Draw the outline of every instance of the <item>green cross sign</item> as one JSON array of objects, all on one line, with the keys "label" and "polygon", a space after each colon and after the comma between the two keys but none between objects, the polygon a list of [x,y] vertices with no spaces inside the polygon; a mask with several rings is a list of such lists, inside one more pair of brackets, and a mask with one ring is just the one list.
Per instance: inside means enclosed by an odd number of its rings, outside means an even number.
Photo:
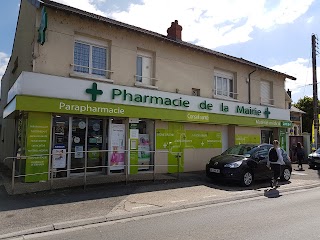
[{"label": "green cross sign", "polygon": [[38,35],[38,42],[42,45],[44,44],[45,40],[45,32],[47,28],[47,14],[46,9],[47,8],[43,7],[41,13],[41,20],[40,25],[38,31],[39,32]]},{"label": "green cross sign", "polygon": [[268,118],[269,118],[270,113],[271,113],[268,109],[268,107],[266,107],[266,110],[264,112],[265,117]]},{"label": "green cross sign", "polygon": [[97,97],[97,95],[102,95],[103,93],[103,91],[102,90],[98,90],[97,87],[97,83],[93,83],[92,86],[92,88],[90,88],[86,89],[86,93],[91,94],[92,96],[92,101],[96,101]]}]

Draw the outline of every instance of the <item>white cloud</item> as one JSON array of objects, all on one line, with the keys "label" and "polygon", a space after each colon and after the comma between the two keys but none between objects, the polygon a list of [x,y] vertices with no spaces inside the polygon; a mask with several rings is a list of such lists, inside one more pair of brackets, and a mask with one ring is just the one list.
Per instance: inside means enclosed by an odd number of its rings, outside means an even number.
[{"label": "white cloud", "polygon": [[307,23],[310,24],[314,21],[314,17],[313,16],[307,19]]},{"label": "white cloud", "polygon": [[[294,61],[286,63],[282,65],[278,65],[271,67],[269,67],[273,69],[292,76],[296,77],[297,79],[296,81],[290,80],[286,80],[286,90],[289,89],[292,91],[292,98],[294,102],[297,102],[299,99],[305,97],[303,96],[308,96],[312,97],[313,95],[313,78],[312,63],[311,59],[305,59],[299,58]],[[319,73],[320,67],[318,67],[317,70],[317,74]],[[318,92],[320,94],[319,89]]]},{"label": "white cloud", "polygon": [[5,72],[7,65],[9,61],[9,57],[10,58],[6,53],[0,52],[0,80],[1,80],[3,75]]},{"label": "white cloud", "polygon": [[226,0],[222,1],[218,0],[149,0],[143,0],[142,4],[131,4],[127,11],[112,12],[104,13],[98,9],[102,0],[56,0],[56,1],[91,12],[102,15],[106,15],[117,20],[162,34],[167,35],[166,31],[172,21],[177,20],[183,28],[182,37],[184,41],[191,42],[209,48],[214,48],[227,45],[249,41],[251,39],[250,35],[255,28],[267,31],[283,24],[291,23],[306,12],[314,0],[280,0],[278,4],[269,9],[267,6],[267,0]]},{"label": "white cloud", "polygon": [[302,1],[296,0],[283,0],[276,6],[272,9],[265,8],[266,0],[255,0],[239,1],[230,0],[218,1],[206,0],[198,1],[194,0],[178,1],[164,1],[144,0],[143,5],[133,5],[126,11],[110,13],[111,17],[121,21],[157,32],[166,35],[166,31],[172,21],[177,20],[184,28],[182,34],[183,40],[210,48],[237,43],[245,42],[251,39],[250,34],[256,28],[264,30],[268,30],[282,24],[292,23],[297,18],[307,11],[313,0]]}]

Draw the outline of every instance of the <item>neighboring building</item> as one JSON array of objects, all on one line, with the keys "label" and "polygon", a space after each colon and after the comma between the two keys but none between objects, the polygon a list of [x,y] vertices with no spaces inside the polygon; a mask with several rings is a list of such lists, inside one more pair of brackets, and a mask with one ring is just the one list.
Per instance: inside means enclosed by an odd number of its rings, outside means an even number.
[{"label": "neighboring building", "polygon": [[302,134],[302,115],[307,113],[293,106],[291,106],[290,111],[290,120],[292,121],[292,125],[289,132],[290,134],[290,136],[301,136]]},{"label": "neighboring building", "polygon": [[295,152],[298,141],[299,142],[303,145],[305,152],[305,159],[306,161],[307,157],[311,150],[310,149],[310,133],[302,132],[302,115],[307,113],[303,111],[293,106],[292,107],[291,101],[292,103],[291,96],[291,92],[288,88],[287,92],[287,97],[288,101],[287,101],[289,109],[290,109],[290,120],[292,121],[292,125],[289,129],[288,127],[289,139],[287,150],[292,161],[295,162],[297,161],[297,157],[295,156]]},{"label": "neighboring building", "polygon": [[[110,175],[124,173],[124,163],[130,164],[129,174],[154,171],[153,164],[163,166],[156,168],[156,172],[177,172],[177,153],[181,152],[181,171],[203,170],[210,157],[219,154],[230,146],[241,143],[269,143],[275,138],[281,139],[282,147],[287,145],[286,128],[291,127],[290,112],[286,104],[285,79],[296,78],[243,59],[234,57],[182,41],[181,36],[182,27],[174,20],[166,36],[84,11],[50,1],[22,0],[11,59],[2,80],[2,126],[0,148],[1,159],[13,156],[18,152],[22,155],[61,153],[52,159],[46,155],[28,157],[25,164],[16,165],[19,172],[28,174],[47,172],[52,162],[54,169],[63,170],[53,177],[70,177],[83,172],[85,164],[90,167],[87,171]],[[26,176],[25,182],[48,180],[48,174]],[[74,153],[64,155],[65,151]]]}]

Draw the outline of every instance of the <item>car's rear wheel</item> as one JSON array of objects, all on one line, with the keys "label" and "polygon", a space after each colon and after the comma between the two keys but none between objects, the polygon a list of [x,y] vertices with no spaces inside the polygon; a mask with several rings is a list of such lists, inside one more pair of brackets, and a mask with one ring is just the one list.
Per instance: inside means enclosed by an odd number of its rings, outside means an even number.
[{"label": "car's rear wheel", "polygon": [[246,187],[251,185],[253,182],[253,176],[252,172],[251,172],[248,170],[246,170],[242,176],[241,183],[242,186],[246,186]]},{"label": "car's rear wheel", "polygon": [[281,180],[285,181],[289,181],[291,177],[291,172],[289,168],[285,167],[283,171],[281,176]]},{"label": "car's rear wheel", "polygon": [[309,167],[312,169],[316,170],[318,167],[316,164],[309,164]]}]

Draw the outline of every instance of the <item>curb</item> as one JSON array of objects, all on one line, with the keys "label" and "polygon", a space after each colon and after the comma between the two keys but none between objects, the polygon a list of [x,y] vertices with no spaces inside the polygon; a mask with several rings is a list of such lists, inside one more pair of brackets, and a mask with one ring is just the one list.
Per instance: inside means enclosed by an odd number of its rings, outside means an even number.
[{"label": "curb", "polygon": [[[266,196],[265,189],[264,191],[252,193],[244,195],[236,196],[212,200],[193,203],[185,204],[178,206],[155,209],[141,212],[110,216],[103,216],[92,218],[76,220],[64,222],[56,223],[48,225],[16,232],[0,235],[0,239],[7,239],[12,238],[24,240],[24,236],[29,235],[48,232],[65,229],[84,226],[93,224],[110,222],[115,221],[150,215],[169,212],[174,211],[182,210],[209,205],[212,205],[221,203],[230,202],[247,199],[263,196]],[[277,194],[271,194],[266,197],[275,197],[279,196],[279,193],[291,192],[292,191],[308,189],[320,187],[320,183],[315,183],[317,184],[313,184],[302,186],[298,186],[290,188],[284,189],[279,189]]]}]

